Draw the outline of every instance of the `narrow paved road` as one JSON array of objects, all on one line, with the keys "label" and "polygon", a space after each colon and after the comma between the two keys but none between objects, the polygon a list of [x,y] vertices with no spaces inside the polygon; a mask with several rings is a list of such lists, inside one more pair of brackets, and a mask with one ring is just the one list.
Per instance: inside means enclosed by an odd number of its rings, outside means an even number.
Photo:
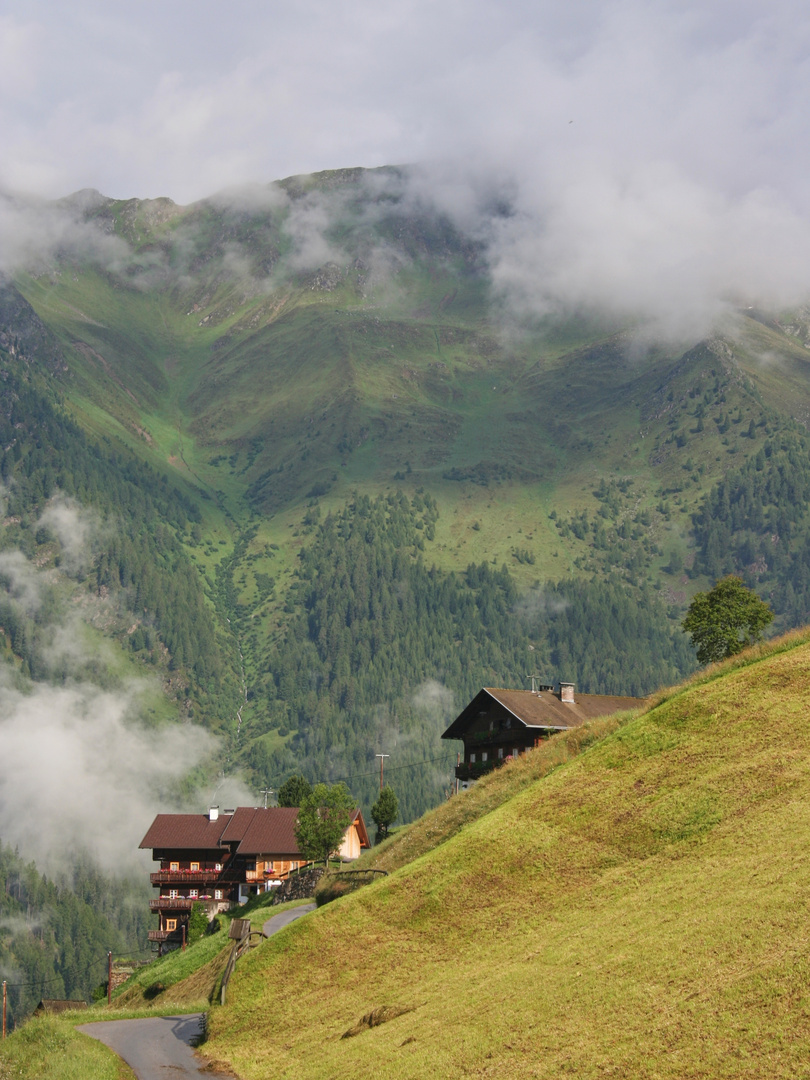
[{"label": "narrow paved road", "polygon": [[116,1052],[133,1070],[140,1080],[165,1080],[169,1077],[185,1080],[189,1078],[205,1077],[209,1080],[233,1080],[221,1074],[208,1071],[202,1061],[195,1057],[192,1047],[202,1033],[204,1013],[129,1020],[95,1022],[79,1026],[78,1030],[102,1042]]},{"label": "narrow paved road", "polygon": [[263,924],[263,932],[266,937],[270,936],[297,919],[315,909],[316,903],[308,903],[298,907],[284,911],[272,917]]},{"label": "narrow paved road", "polygon": [[[204,1013],[129,1020],[95,1022],[78,1026],[78,1030],[102,1042],[116,1052],[133,1070],[140,1080],[190,1080],[202,1076],[209,1080],[233,1080],[219,1073],[213,1073],[195,1056],[192,1047],[202,1033]],[[268,937],[316,907],[313,902],[278,914],[263,923],[263,932]]]}]

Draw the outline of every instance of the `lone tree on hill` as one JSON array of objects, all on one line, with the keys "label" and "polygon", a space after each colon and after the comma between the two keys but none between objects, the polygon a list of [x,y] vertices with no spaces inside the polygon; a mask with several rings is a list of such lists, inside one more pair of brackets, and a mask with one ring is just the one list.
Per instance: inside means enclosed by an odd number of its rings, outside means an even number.
[{"label": "lone tree on hill", "polygon": [[390,786],[386,785],[381,791],[378,799],[371,808],[371,817],[377,827],[375,842],[379,842],[388,836],[389,828],[398,817],[398,800]]},{"label": "lone tree on hill", "polygon": [[328,862],[330,855],[339,847],[345,832],[351,822],[355,801],[343,782],[331,786],[321,783],[316,785],[301,802],[295,828],[295,835],[299,848],[308,860]]},{"label": "lone tree on hill", "polygon": [[297,808],[301,806],[304,799],[313,791],[310,784],[301,774],[293,774],[280,786],[277,796],[279,807]]},{"label": "lone tree on hill", "polygon": [[762,638],[765,629],[772,621],[774,616],[770,606],[744,585],[741,579],[735,576],[727,576],[717,582],[710,591],[695,594],[682,625],[683,630],[691,636],[692,645],[696,647],[698,662],[708,664],[734,655]]}]

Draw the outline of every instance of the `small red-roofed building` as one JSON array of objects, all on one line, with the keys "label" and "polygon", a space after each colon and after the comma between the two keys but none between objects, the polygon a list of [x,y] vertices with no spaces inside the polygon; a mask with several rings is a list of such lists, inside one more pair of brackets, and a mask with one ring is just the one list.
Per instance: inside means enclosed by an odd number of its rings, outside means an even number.
[{"label": "small red-roofed building", "polygon": [[[140,844],[141,848],[152,849],[153,858],[161,866],[151,874],[151,882],[160,892],[150,903],[151,910],[159,915],[159,928],[147,936],[160,947],[182,943],[193,903],[203,903],[210,920],[219,912],[246,901],[250,895],[274,887],[306,863],[294,836],[298,808],[262,808],[241,807],[220,813],[218,808],[211,808],[207,814],[158,814]],[[355,859],[370,843],[360,809],[354,811],[338,854],[341,859]]]},{"label": "small red-roofed building", "polygon": [[641,707],[644,699],[609,695],[575,694],[574,683],[561,682],[556,686],[549,684],[535,685],[532,690],[519,690],[483,688],[459,715],[442,735],[442,739],[460,739],[464,746],[463,756],[456,769],[456,778],[465,789],[492,769],[536,746],[555,733],[577,727],[595,718]]}]

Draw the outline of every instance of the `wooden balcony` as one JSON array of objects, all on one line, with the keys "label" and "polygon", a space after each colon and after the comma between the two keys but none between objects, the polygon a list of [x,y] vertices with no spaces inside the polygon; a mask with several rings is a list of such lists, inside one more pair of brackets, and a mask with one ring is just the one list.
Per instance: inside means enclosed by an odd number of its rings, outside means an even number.
[{"label": "wooden balcony", "polygon": [[190,911],[195,900],[194,898],[180,897],[160,897],[158,898],[150,899],[150,910],[155,912],[166,911]]},{"label": "wooden balcony", "polygon": [[455,775],[456,779],[466,781],[478,779],[503,763],[503,759],[496,758],[485,762],[467,763],[462,763],[455,767]]},{"label": "wooden balcony", "polygon": [[237,884],[241,879],[239,871],[233,869],[220,871],[212,870],[186,871],[158,871],[150,875],[150,880],[153,885],[177,885],[194,887],[200,885],[224,885]]},{"label": "wooden balcony", "polygon": [[170,941],[181,941],[181,931],[149,930],[147,936],[149,941],[163,943]]}]

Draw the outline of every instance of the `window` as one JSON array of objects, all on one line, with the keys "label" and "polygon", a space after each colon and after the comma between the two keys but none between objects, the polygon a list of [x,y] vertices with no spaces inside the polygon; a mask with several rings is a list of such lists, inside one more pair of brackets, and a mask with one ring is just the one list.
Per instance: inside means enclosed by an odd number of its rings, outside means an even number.
[{"label": "window", "polygon": [[177,862],[170,862],[170,871],[173,872],[178,872],[179,870],[179,863]]},{"label": "window", "polygon": [[178,897],[178,890],[176,889],[170,889],[169,896],[172,900]]},{"label": "window", "polygon": [[475,763],[476,759],[476,755],[475,752],[471,752],[469,758],[469,760],[471,764]]},{"label": "window", "polygon": [[218,862],[217,862],[214,867],[216,871],[221,871],[222,869],[222,864]]},{"label": "window", "polygon": [[487,751],[483,751],[481,755],[481,758],[482,762],[486,762],[488,759],[488,755]]},{"label": "window", "polygon": [[194,888],[189,890],[189,898],[194,899],[198,898],[198,889]]},{"label": "window", "polygon": [[498,759],[502,759],[504,755],[504,751],[503,748],[499,748],[498,751]]},{"label": "window", "polygon": [[170,932],[176,930],[177,926],[177,919],[166,919],[166,930]]},{"label": "window", "polygon": [[192,872],[196,872],[200,870],[200,866],[199,862],[191,862],[190,865],[190,869]]},{"label": "window", "polygon": [[217,900],[222,900],[223,898],[223,890],[219,889],[216,889],[214,893],[214,898]]}]

